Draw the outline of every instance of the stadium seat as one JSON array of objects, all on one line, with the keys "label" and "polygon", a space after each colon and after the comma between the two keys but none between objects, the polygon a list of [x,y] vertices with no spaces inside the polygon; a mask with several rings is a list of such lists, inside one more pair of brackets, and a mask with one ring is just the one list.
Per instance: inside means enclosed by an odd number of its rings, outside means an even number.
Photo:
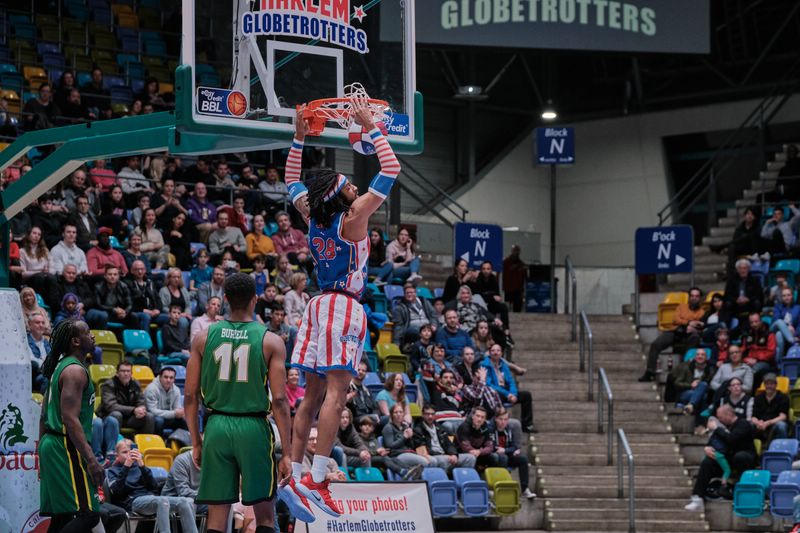
[{"label": "stadium seat", "polygon": [[166,448],[166,444],[161,436],[153,434],[137,434],[134,439],[134,441],[137,445],[139,449],[143,452],[148,449],[153,448]]},{"label": "stadium seat", "polygon": [[[784,376],[777,376],[777,390],[785,394],[789,395],[790,385],[790,381],[788,377]],[[765,391],[765,389],[763,382],[757,390],[756,393]]]},{"label": "stadium seat", "polygon": [[763,515],[765,495],[770,483],[770,473],[765,470],[749,470],[744,472],[734,489],[733,509],[735,514],[740,517],[747,518],[754,518]]},{"label": "stadium seat", "polygon": [[149,351],[153,346],[149,333],[143,330],[132,330],[126,329],[123,333],[123,345],[126,354],[130,354],[138,350],[144,350]]},{"label": "stadium seat", "polygon": [[469,516],[484,516],[490,512],[488,484],[480,478],[476,470],[472,468],[464,468],[460,467],[453,469],[453,478],[457,486],[459,492],[463,510]]},{"label": "stadium seat", "polygon": [[348,469],[348,468],[340,466],[339,465],[339,469],[344,475],[346,480],[348,481],[352,481],[352,477],[351,479]]},{"label": "stadium seat", "polygon": [[377,372],[368,372],[366,375],[363,383],[373,396],[377,395],[380,391],[384,389],[384,384],[381,380]]},{"label": "stadium seat", "polygon": [[385,481],[383,475],[379,469],[372,467],[356,467],[354,473],[356,481],[363,482],[380,482]]},{"label": "stadium seat", "polygon": [[182,390],[185,384],[186,376],[186,367],[179,365],[168,365],[175,370],[175,384]]},{"label": "stadium seat", "polygon": [[422,417],[422,412],[420,407],[418,403],[410,401],[409,402],[409,412],[413,419],[418,419]]},{"label": "stadium seat", "polygon": [[390,343],[380,343],[376,345],[376,350],[380,359],[384,359],[390,355],[403,355],[400,349],[396,344]]},{"label": "stadium seat", "polygon": [[0,90],[0,97],[6,100],[8,104],[8,108],[10,112],[15,113],[19,113],[21,110],[21,105],[20,98],[17,92],[13,90]]},{"label": "stadium seat", "polygon": [[432,300],[433,299],[433,295],[428,287],[422,286],[418,287],[417,288],[417,293],[418,297],[428,299],[428,300]]},{"label": "stadium seat", "polygon": [[800,359],[796,358],[791,358],[789,359],[784,359],[779,363],[780,371],[781,376],[789,380],[790,383],[794,383],[800,375]]},{"label": "stadium seat", "polygon": [[497,513],[501,515],[508,515],[516,513],[520,508],[520,494],[521,490],[518,482],[513,480],[509,472],[504,468],[491,467],[484,470],[484,476],[487,483],[494,496],[494,506]]},{"label": "stadium seat", "polygon": [[415,403],[417,400],[418,394],[418,390],[417,385],[412,382],[405,370],[402,373],[404,381],[405,387],[405,394],[408,402]]},{"label": "stadium seat", "polygon": [[673,316],[679,304],[684,303],[688,303],[688,293],[684,292],[669,292],[658,306],[658,329],[662,331],[668,331],[674,329],[673,322]]},{"label": "stadium seat", "polygon": [[399,373],[406,375],[410,365],[407,355],[400,354],[402,355],[387,355],[383,360],[383,369],[384,373]]},{"label": "stadium seat", "polygon": [[31,399],[40,405],[43,403],[43,398],[44,400],[43,394],[34,392],[31,396]]},{"label": "stadium seat", "polygon": [[169,471],[171,468],[174,458],[174,452],[169,448],[163,447],[165,448],[153,448],[145,450],[142,454],[145,465],[150,468],[159,467]]},{"label": "stadium seat", "polygon": [[155,376],[150,368],[150,367],[142,365],[133,365],[133,379],[139,382],[139,383],[143,391],[155,378]]},{"label": "stadium seat", "polygon": [[769,471],[774,482],[777,478],[781,472],[792,469],[792,463],[798,452],[798,445],[800,444],[795,438],[790,439],[776,439],[771,442],[769,448],[762,456],[762,470]]},{"label": "stadium seat", "polygon": [[89,372],[90,378],[95,386],[95,394],[99,397],[99,389],[102,382],[113,378],[116,373],[116,369],[114,365],[106,364],[94,364],[89,366]]},{"label": "stadium seat", "polygon": [[453,516],[458,510],[458,504],[456,483],[448,478],[445,470],[437,467],[428,467],[423,469],[422,474],[422,478],[427,482],[433,513],[435,517],[446,517]]},{"label": "stadium seat", "polygon": [[777,481],[771,484],[769,492],[770,506],[770,511],[773,516],[784,519],[792,518],[793,514],[793,500],[796,496],[800,496],[800,471],[790,471],[783,471],[778,477]]},{"label": "stadium seat", "polygon": [[776,285],[776,279],[779,274],[785,275],[787,283],[793,288],[795,285],[795,281],[800,273],[800,260],[796,259],[783,259],[778,261],[772,269],[771,269],[767,278],[767,283],[771,286]]}]

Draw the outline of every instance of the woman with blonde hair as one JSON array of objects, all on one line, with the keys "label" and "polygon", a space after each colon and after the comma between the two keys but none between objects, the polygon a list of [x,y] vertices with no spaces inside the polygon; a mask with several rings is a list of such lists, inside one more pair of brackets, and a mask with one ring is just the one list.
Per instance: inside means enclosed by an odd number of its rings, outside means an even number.
[{"label": "woman with blonde hair", "polygon": [[168,269],[165,285],[160,289],[159,294],[161,305],[161,315],[168,316],[170,307],[176,305],[182,309],[179,325],[188,331],[190,322],[192,318],[191,311],[191,301],[189,293],[184,284],[182,273],[179,268],[172,268]]},{"label": "woman with blonde hair", "polygon": [[46,331],[46,335],[48,335],[52,329],[49,313],[43,308],[39,304],[37,300],[37,295],[33,288],[29,287],[25,287],[20,292],[20,298],[26,329],[29,329],[29,320],[31,316],[36,313],[41,313],[45,319]]},{"label": "woman with blonde hair", "polygon": [[290,285],[291,289],[286,294],[284,300],[284,309],[286,313],[285,321],[290,326],[294,326],[299,327],[309,299],[309,295],[304,292],[307,284],[307,278],[305,273],[301,272],[297,272],[291,276]]}]

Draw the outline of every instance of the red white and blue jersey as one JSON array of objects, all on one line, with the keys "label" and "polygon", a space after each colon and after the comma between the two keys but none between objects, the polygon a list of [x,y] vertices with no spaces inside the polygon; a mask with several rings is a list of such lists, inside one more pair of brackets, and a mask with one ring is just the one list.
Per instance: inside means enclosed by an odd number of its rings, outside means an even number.
[{"label": "red white and blue jersey", "polygon": [[345,214],[342,212],[334,216],[330,228],[320,227],[312,218],[309,225],[308,242],[316,267],[319,288],[323,291],[342,291],[352,295],[355,299],[359,300],[367,283],[367,262],[369,254],[369,237],[365,236],[362,240],[355,242],[349,241],[341,235]]}]

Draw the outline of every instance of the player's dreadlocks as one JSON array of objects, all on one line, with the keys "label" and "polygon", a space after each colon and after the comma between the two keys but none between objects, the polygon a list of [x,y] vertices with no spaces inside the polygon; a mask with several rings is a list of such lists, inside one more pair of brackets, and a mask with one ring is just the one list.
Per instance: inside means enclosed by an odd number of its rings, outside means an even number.
[{"label": "player's dreadlocks", "polygon": [[75,319],[66,319],[56,326],[51,336],[51,348],[42,366],[41,372],[45,378],[50,379],[52,376],[59,362],[70,351],[70,341],[81,334],[78,325],[82,321]]},{"label": "player's dreadlocks", "polygon": [[308,191],[308,199],[310,215],[314,222],[326,228],[331,226],[333,217],[339,213],[349,211],[350,206],[344,199],[340,193],[326,201],[325,196],[336,184],[339,178],[339,173],[327,169],[316,172],[305,180],[305,184]]}]

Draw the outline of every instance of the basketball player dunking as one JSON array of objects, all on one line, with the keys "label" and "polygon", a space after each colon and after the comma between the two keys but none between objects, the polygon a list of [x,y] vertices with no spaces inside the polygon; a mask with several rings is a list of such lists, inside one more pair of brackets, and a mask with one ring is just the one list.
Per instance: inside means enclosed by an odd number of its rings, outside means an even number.
[{"label": "basketball player dunking", "polygon": [[[328,460],[336,437],[349,383],[361,359],[367,327],[365,314],[359,301],[367,282],[367,261],[369,253],[368,220],[388,196],[401,167],[389,144],[375,124],[365,99],[353,99],[352,106],[355,122],[367,130],[374,143],[381,166],[365,194],[359,196],[358,189],[344,175],[324,169],[300,181],[303,143],[310,126],[303,118],[304,105],[298,108],[295,125],[295,136],[286,164],[286,180],[293,203],[309,224],[308,240],[315,263],[318,282],[322,293],[308,302],[292,355],[292,365],[306,372],[306,394],[294,418],[291,455],[292,463],[292,477],[283,489],[282,497],[296,516],[308,515],[309,501],[336,518],[343,512],[331,497],[325,477]],[[310,474],[301,478],[302,462],[311,426],[319,410],[318,440]]]}]

